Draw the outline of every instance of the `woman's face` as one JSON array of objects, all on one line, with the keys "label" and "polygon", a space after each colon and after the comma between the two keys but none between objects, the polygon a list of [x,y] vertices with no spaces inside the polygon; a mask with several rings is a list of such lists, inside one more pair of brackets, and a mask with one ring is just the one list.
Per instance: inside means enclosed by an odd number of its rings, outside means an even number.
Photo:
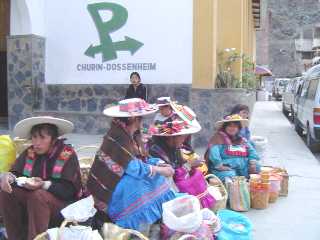
[{"label": "woman's face", "polygon": [[171,147],[173,147],[177,148],[182,147],[183,144],[187,136],[186,135],[182,135],[180,136],[176,136],[168,137],[168,142]]},{"label": "woman's face", "polygon": [[131,83],[135,86],[138,86],[140,83],[140,78],[135,74],[133,75],[132,75],[130,79]]},{"label": "woman's face", "polygon": [[48,153],[53,144],[53,140],[51,136],[46,133],[48,132],[44,131],[41,131],[41,133],[36,133],[32,135],[31,139],[33,147],[35,152],[40,155]]},{"label": "woman's face", "polygon": [[170,116],[172,112],[172,108],[168,105],[164,106],[160,106],[159,108],[161,115],[166,116],[164,117],[168,117]]},{"label": "woman's face", "polygon": [[142,128],[142,124],[143,120],[142,122],[142,117],[135,117],[134,122],[134,126],[136,129],[137,130],[141,129]]},{"label": "woman's face", "polygon": [[226,133],[230,136],[236,136],[239,132],[240,131],[239,127],[236,123],[230,122],[232,123],[229,123],[225,129]]},{"label": "woman's face", "polygon": [[248,119],[249,117],[249,112],[246,110],[241,110],[239,113],[240,116],[244,119]]}]

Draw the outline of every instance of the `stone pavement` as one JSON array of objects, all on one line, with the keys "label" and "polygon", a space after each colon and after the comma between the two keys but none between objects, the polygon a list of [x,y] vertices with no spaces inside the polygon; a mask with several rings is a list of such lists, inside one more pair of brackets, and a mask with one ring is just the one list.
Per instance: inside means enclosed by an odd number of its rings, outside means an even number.
[{"label": "stone pavement", "polygon": [[253,240],[273,240],[277,239],[286,240],[298,239],[315,240],[320,240],[320,166],[319,162],[308,149],[301,138],[296,133],[293,127],[281,112],[277,103],[273,102],[257,102],[255,106],[252,118],[251,127],[253,135],[264,136],[268,138],[268,146],[263,164],[285,167],[288,171],[290,176],[289,185],[289,195],[285,198],[281,197],[276,203],[270,204],[269,208],[265,210],[250,210],[246,215],[252,220],[254,227]]}]

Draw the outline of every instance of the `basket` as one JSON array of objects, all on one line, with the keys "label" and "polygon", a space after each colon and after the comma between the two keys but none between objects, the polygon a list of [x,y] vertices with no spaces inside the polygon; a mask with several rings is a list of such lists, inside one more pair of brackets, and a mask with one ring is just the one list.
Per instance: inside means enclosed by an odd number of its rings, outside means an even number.
[{"label": "basket", "polygon": [[[77,225],[77,223],[72,221],[66,220],[64,220],[60,226],[59,229],[58,233],[57,240],[60,240],[61,234],[64,229],[65,228],[67,224],[72,223],[75,225]],[[35,240],[50,240],[49,235],[47,232],[43,232],[45,233],[42,233],[38,235],[33,239]]]},{"label": "basket", "polygon": [[24,139],[22,138],[17,137],[12,140],[14,141],[16,148],[16,155],[18,156],[25,150],[32,145],[31,140],[27,139]]},{"label": "basket", "polygon": [[217,212],[218,210],[225,209],[227,205],[228,195],[227,191],[224,185],[220,179],[216,176],[213,174],[209,174],[204,177],[207,178],[205,179],[214,178],[217,183],[218,184],[211,184],[207,183],[211,186],[217,187],[219,190],[222,196],[222,199],[217,201],[214,206],[215,207],[211,208],[212,211]]},{"label": "basket", "polygon": [[94,160],[95,154],[93,156],[89,156],[79,157],[79,152],[92,149],[97,150],[99,149],[99,147],[94,145],[87,145],[89,146],[84,146],[80,147],[77,149],[76,150],[77,155],[78,155],[80,167],[81,173],[81,179],[83,186],[86,186],[90,170]]},{"label": "basket", "polygon": [[138,231],[131,229],[125,229],[118,226],[112,223],[105,223],[103,227],[103,236],[104,240],[127,240],[132,238],[132,235],[142,240],[150,240]]}]

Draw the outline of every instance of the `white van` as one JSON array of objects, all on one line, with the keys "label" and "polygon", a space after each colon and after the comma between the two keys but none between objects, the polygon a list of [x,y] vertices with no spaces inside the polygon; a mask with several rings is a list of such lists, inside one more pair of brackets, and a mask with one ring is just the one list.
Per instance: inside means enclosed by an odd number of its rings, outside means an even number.
[{"label": "white van", "polygon": [[297,77],[290,80],[283,94],[282,105],[282,110],[285,115],[290,117],[291,120],[294,120],[294,116],[295,108],[294,106],[295,102],[295,98],[296,98],[299,87],[301,84],[301,77]]},{"label": "white van", "polygon": [[297,102],[297,108],[294,121],[296,130],[298,134],[302,135],[302,134],[306,135],[308,148],[313,151],[317,151],[320,146],[320,89],[319,85],[320,81],[320,65],[316,65],[308,70],[303,77],[303,86],[299,89],[296,104]]},{"label": "white van", "polygon": [[277,101],[280,101],[282,99],[282,95],[284,92],[290,80],[289,78],[278,78],[276,79],[275,79],[273,88],[272,95]]}]

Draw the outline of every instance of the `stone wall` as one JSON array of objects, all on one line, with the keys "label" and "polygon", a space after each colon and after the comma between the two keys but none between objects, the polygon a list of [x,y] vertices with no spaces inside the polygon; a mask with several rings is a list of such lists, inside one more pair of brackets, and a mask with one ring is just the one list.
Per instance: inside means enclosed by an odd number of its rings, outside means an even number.
[{"label": "stone wall", "polygon": [[214,127],[214,123],[230,113],[232,108],[239,103],[248,105],[252,112],[254,104],[256,100],[256,93],[252,92],[242,89],[217,89],[209,90],[197,89],[193,89],[191,93],[191,98],[190,103],[194,110],[197,114],[198,119],[201,124],[202,128],[201,133],[194,135],[193,140],[195,147],[206,146],[210,137],[212,136],[215,130]]},{"label": "stone wall", "polygon": [[[258,38],[262,44],[258,43],[258,47],[268,46],[268,63],[275,77],[293,77],[301,74],[301,58],[295,51],[295,40],[303,30],[306,27],[310,27],[320,23],[320,16],[319,12],[320,8],[320,4],[319,0],[263,0],[262,3],[267,5],[263,9],[264,11],[262,20],[263,26],[267,26],[268,35],[264,35],[264,28],[260,34],[262,36],[262,40],[259,35]],[[257,50],[258,56],[257,55],[258,63],[262,59],[263,64],[265,57],[260,55],[265,51]],[[265,44],[265,38],[267,38],[268,44]]]},{"label": "stone wall", "polygon": [[[75,132],[79,133],[94,134],[103,134],[109,126],[110,119],[102,114],[103,109],[108,105],[123,99],[128,85],[45,85],[45,39],[34,35],[27,35],[25,36],[13,36],[8,39],[8,91],[9,113],[9,126],[11,130],[17,122],[22,119],[30,116],[47,115],[62,117],[71,121],[75,124]],[[158,96],[170,96],[181,103],[191,106],[198,115],[201,124],[203,128],[200,134],[195,135],[194,140],[195,146],[204,146],[214,130],[214,122],[218,120],[229,112],[231,107],[238,103],[245,103],[252,107],[255,100],[255,94],[246,91],[242,89],[218,89],[208,90],[192,89],[190,84],[172,84],[168,85],[155,84],[151,85],[147,85],[150,102],[155,102]],[[145,119],[147,123],[152,121],[152,116]]]}]

